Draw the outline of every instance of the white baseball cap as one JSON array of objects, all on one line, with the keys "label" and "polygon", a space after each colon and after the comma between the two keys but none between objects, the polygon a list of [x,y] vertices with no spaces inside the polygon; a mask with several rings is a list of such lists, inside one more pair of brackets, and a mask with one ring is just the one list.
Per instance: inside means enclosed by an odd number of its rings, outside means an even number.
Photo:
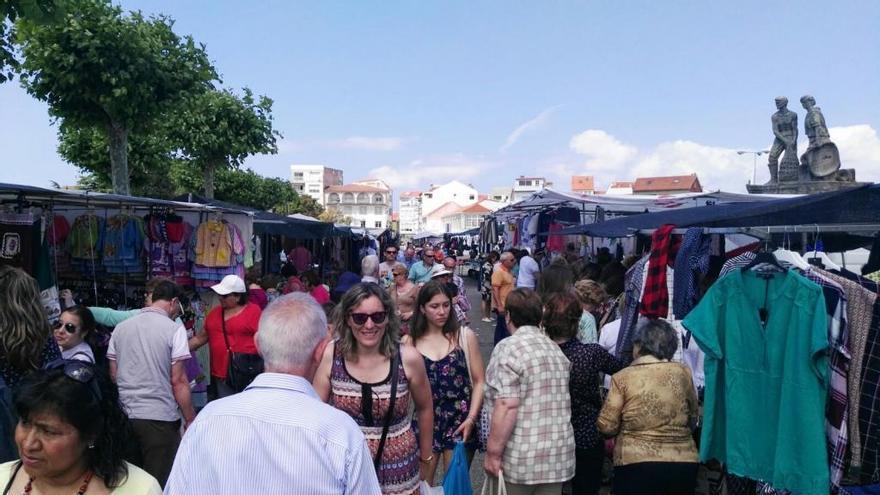
[{"label": "white baseball cap", "polygon": [[437,265],[438,269],[434,269],[431,274],[431,278],[435,278],[441,276],[448,275],[452,275],[452,272],[446,269],[441,265]]},{"label": "white baseball cap", "polygon": [[239,277],[235,275],[228,275],[223,278],[221,282],[211,287],[211,289],[221,296],[230,294],[231,293],[243,293],[247,292],[244,281]]}]

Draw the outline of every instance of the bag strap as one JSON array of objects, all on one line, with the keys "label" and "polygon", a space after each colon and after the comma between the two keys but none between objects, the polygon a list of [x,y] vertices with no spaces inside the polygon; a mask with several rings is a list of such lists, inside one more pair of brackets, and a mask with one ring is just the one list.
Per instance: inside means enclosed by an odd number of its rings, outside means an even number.
[{"label": "bag strap", "polygon": [[469,330],[468,327],[460,327],[458,334],[459,334],[458,342],[464,353],[466,365],[471,386],[473,386],[473,381],[470,364],[470,355],[468,343],[466,336],[467,330]]},{"label": "bag strap", "polygon": [[226,328],[225,319],[225,309],[221,308],[221,316],[220,314],[222,333],[223,333],[225,345],[228,353],[232,354],[231,348],[230,346]]},{"label": "bag strap", "polygon": [[391,360],[392,369],[391,372],[391,390],[389,403],[389,407],[385,415],[382,433],[374,461],[374,469],[379,473],[379,467],[386,442],[388,433],[393,415],[396,401],[399,370],[400,348],[398,345],[396,357]]}]

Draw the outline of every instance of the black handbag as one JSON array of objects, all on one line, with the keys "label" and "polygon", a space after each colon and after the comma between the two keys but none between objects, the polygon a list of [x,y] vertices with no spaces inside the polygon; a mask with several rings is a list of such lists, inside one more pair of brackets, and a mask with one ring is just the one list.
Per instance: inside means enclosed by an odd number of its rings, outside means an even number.
[{"label": "black handbag", "polygon": [[241,392],[260,374],[264,371],[264,363],[262,357],[257,354],[243,353],[237,353],[232,351],[230,346],[225,323],[225,311],[221,313],[222,329],[228,356],[228,360],[226,384],[236,392]]}]

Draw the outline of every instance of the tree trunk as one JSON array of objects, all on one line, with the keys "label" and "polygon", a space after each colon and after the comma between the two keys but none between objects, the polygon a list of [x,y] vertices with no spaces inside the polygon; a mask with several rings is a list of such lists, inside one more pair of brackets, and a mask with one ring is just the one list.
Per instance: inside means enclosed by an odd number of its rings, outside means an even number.
[{"label": "tree trunk", "polygon": [[109,147],[111,168],[111,177],[113,193],[124,195],[130,195],[130,180],[127,156],[127,142],[129,130],[125,124],[119,121],[111,120],[108,126]]},{"label": "tree trunk", "polygon": [[216,164],[212,161],[208,161],[204,167],[204,192],[206,199],[214,199],[214,182],[215,178]]}]

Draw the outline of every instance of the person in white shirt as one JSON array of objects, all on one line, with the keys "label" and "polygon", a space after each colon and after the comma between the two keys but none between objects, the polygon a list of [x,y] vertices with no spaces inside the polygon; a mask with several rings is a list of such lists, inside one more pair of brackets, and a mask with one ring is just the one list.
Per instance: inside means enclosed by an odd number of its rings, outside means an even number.
[{"label": "person in white shirt", "polygon": [[307,293],[292,293],[277,299],[263,311],[254,341],[265,363],[265,370],[241,393],[209,403],[186,433],[176,457],[165,491],[165,495],[198,494],[285,493],[319,495],[380,495],[381,491],[364,435],[350,416],[320,400],[311,384],[329,339],[324,309]]},{"label": "person in white shirt", "polygon": [[[541,270],[538,261],[525,250],[520,250],[519,265],[519,270],[516,285],[517,288],[525,288],[536,289]],[[543,251],[539,250],[535,252],[535,257],[539,258],[543,255]]]}]

